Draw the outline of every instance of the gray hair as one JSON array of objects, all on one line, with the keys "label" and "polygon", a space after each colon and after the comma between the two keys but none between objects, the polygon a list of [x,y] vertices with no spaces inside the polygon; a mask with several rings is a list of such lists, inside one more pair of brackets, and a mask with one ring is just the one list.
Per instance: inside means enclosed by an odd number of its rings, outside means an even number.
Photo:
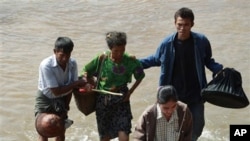
[{"label": "gray hair", "polygon": [[106,33],[106,41],[109,48],[110,49],[111,49],[115,46],[119,46],[126,45],[127,41],[126,42],[127,38],[126,33],[122,32],[113,31]]}]

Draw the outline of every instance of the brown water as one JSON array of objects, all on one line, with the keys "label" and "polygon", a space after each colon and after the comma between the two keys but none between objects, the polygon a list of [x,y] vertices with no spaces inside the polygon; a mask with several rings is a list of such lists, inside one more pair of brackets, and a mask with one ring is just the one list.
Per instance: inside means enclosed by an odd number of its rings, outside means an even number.
[{"label": "brown water", "polygon": [[[37,136],[34,126],[34,100],[37,89],[38,71],[39,64],[42,59],[52,54],[53,45],[58,36],[70,36],[75,43],[75,47],[72,56],[78,61],[79,69],[92,58],[97,54],[107,49],[104,39],[104,35],[107,31],[114,30],[118,30],[126,32],[128,36],[128,40],[127,51],[137,56],[137,58],[143,57],[155,52],[156,48],[162,39],[167,35],[175,31],[174,24],[173,15],[176,10],[184,6],[192,8],[195,14],[195,25],[192,30],[206,34],[212,45],[214,58],[226,67],[231,67],[241,72],[243,83],[243,88],[250,99],[249,52],[249,39],[250,3],[246,0],[208,0],[204,1],[194,0],[183,1],[179,0],[130,0],[107,0],[103,1],[95,0],[70,0],[66,1],[56,0],[52,1],[32,0],[1,0],[0,5],[0,38],[1,42],[0,47],[0,114],[0,140],[5,141],[32,141],[37,140]],[[250,124],[250,107],[239,109],[232,109],[219,107],[206,102],[205,116],[206,114],[206,125],[200,141],[229,141],[229,124]],[[134,117],[132,123],[134,125],[142,111],[149,105],[155,102],[155,94],[158,82],[159,68],[146,69],[146,77],[140,86],[134,93],[131,98],[132,110]],[[86,117],[77,110],[74,99],[72,99],[71,110],[69,114],[70,118],[74,120],[74,124],[67,131],[66,136],[66,140],[71,141],[94,141],[98,140],[98,136],[94,114]],[[208,80],[211,80],[211,74],[209,71],[207,75]]]}]

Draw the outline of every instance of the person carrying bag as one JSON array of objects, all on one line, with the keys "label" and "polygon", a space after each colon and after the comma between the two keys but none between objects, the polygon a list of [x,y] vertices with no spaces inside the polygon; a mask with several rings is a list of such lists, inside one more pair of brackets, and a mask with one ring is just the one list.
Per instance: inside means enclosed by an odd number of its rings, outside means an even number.
[{"label": "person carrying bag", "polygon": [[238,71],[233,68],[225,68],[219,73],[214,77],[214,79],[209,82],[206,88],[203,89],[201,93],[204,100],[212,104],[223,107],[230,108],[243,108],[249,105],[249,101],[242,87],[242,80],[241,75]]},{"label": "person carrying bag", "polygon": [[89,83],[90,83],[83,88],[75,89],[73,92],[74,97],[75,99],[76,105],[79,111],[81,112],[86,116],[87,116],[94,112],[96,107],[96,100],[98,92],[91,90],[90,89],[99,87],[98,86],[98,84],[100,77],[99,73],[100,74],[103,63],[103,62],[106,57],[105,53],[103,53],[103,54],[99,56],[99,65],[96,71],[95,76],[96,77],[87,78],[84,76],[80,76],[79,79],[84,79]]}]

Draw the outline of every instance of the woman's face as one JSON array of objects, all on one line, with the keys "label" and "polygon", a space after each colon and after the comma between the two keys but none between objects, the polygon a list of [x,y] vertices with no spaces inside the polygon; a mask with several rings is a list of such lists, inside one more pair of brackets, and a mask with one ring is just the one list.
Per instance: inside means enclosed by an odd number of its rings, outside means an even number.
[{"label": "woman's face", "polygon": [[193,22],[189,19],[184,19],[180,17],[177,17],[176,22],[175,20],[175,24],[178,34],[178,39],[183,40],[188,39],[190,36],[191,29],[193,26]]},{"label": "woman's face", "polygon": [[115,62],[120,62],[122,59],[123,55],[125,51],[125,45],[120,45],[122,46],[113,46],[111,50],[111,59]]},{"label": "woman's face", "polygon": [[175,110],[177,106],[177,102],[175,101],[170,100],[169,102],[168,100],[168,102],[164,104],[160,104],[159,106],[160,106],[161,111],[165,117],[169,120]]}]

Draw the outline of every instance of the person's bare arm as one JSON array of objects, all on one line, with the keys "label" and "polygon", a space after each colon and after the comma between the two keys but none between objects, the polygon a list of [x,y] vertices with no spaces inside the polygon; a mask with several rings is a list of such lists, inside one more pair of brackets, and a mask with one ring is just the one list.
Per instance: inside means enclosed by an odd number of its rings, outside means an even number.
[{"label": "person's bare arm", "polygon": [[65,93],[70,91],[76,88],[78,88],[83,86],[87,83],[86,82],[85,80],[78,80],[68,85],[54,88],[51,88],[52,93],[56,96],[58,96]]},{"label": "person's bare arm", "polygon": [[123,100],[125,101],[129,101],[131,95],[141,82],[143,80],[136,80],[136,81],[129,90],[125,99]]}]

